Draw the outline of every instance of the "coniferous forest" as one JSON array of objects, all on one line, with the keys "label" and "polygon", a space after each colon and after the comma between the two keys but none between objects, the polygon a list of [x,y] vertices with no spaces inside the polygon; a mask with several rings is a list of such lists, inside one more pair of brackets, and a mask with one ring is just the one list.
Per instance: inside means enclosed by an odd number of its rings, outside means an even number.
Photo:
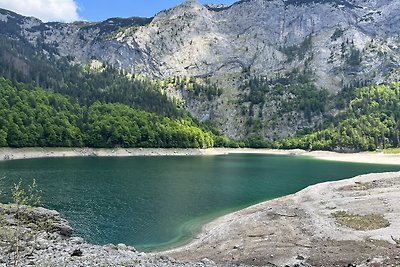
[{"label": "coniferous forest", "polygon": [[324,125],[320,130],[316,129],[311,133],[306,134],[293,138],[289,138],[276,142],[275,146],[279,148],[299,148],[315,150],[350,150],[363,151],[399,147],[400,118],[400,83],[392,83],[389,85],[376,85],[350,89],[342,91],[337,97],[337,100],[346,103],[342,112]]}]

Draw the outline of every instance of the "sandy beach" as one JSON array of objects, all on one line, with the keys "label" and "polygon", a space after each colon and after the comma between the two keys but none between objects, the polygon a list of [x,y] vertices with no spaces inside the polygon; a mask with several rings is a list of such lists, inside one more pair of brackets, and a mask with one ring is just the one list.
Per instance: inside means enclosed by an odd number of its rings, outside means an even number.
[{"label": "sandy beach", "polygon": [[[268,154],[286,155],[301,156],[307,156],[322,160],[340,161],[347,162],[367,163],[378,164],[400,164],[400,154],[391,154],[380,152],[369,152],[347,153],[342,153],[327,151],[307,151],[299,149],[287,150],[265,149],[249,149],[246,148],[242,149],[221,149],[223,151],[227,154],[234,153],[245,153]],[[216,151],[220,151],[220,149],[216,149]]]},{"label": "sandy beach", "polygon": [[288,150],[262,149],[240,148],[221,148],[199,149],[181,149],[173,148],[169,149],[159,148],[125,148],[107,149],[85,148],[0,148],[0,161],[5,160],[11,160],[37,158],[54,157],[83,157],[88,156],[111,157],[146,156],[185,156],[208,155],[239,154],[270,154],[281,155],[308,156],[323,160],[327,160],[364,163],[383,164],[400,164],[400,154],[388,154],[380,152],[341,153],[325,151],[307,151],[298,149]]}]

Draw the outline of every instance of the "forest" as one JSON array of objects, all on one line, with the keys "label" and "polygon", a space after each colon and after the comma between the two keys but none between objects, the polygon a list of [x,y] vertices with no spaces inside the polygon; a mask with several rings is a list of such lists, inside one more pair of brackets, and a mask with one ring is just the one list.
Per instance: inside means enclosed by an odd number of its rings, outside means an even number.
[{"label": "forest", "polygon": [[147,79],[135,79],[135,77],[130,77],[124,72],[109,65],[97,69],[70,63],[67,58],[59,57],[37,53],[35,48],[28,44],[23,44],[0,37],[0,75],[14,82],[21,82],[37,86],[68,96],[83,105],[90,105],[97,101],[112,103],[122,103],[135,108],[149,112],[156,113],[163,116],[174,117],[182,116],[185,112],[184,110],[179,110],[173,102],[169,100],[167,96],[163,94],[157,84]]},{"label": "forest", "polygon": [[261,104],[262,107],[267,101],[279,103],[277,107],[277,114],[280,116],[287,113],[294,112],[302,113],[307,120],[311,120],[313,116],[324,114],[327,106],[332,99],[332,94],[325,90],[316,87],[311,79],[312,74],[305,71],[301,72],[295,69],[294,71],[285,76],[271,79],[264,77],[251,77],[239,88],[245,92],[239,102],[239,103],[250,102],[251,106]]},{"label": "forest", "polygon": [[274,146],[278,148],[299,148],[311,150],[361,151],[391,148],[399,146],[400,117],[400,83],[392,83],[388,85],[374,85],[358,88],[344,90],[337,95],[337,100],[346,102],[345,109],[335,117],[328,122],[319,130],[315,129],[310,133],[276,142]]},{"label": "forest", "polygon": [[190,117],[169,118],[152,113],[141,111],[127,105],[119,103],[106,103],[97,101],[90,105],[86,106],[73,101],[68,97],[36,87],[20,83],[16,85],[4,78],[0,78],[0,146],[19,147],[80,147],[84,146],[93,147],[160,147],[205,148],[213,146],[216,135],[210,131],[205,131],[199,128]]},{"label": "forest", "polygon": [[[98,66],[71,64],[69,58],[60,57],[55,54],[44,55],[28,43],[19,42],[0,37],[0,67],[1,91],[0,146],[21,147],[60,147],[86,146],[93,147],[183,147],[202,148],[215,146],[236,146],[236,142],[220,135],[218,131],[210,125],[197,122],[190,114],[167,97],[159,83],[143,77],[132,75],[111,66],[99,62]],[[216,94],[216,86],[196,84],[192,78],[185,89],[194,94],[206,94],[209,98]]]}]

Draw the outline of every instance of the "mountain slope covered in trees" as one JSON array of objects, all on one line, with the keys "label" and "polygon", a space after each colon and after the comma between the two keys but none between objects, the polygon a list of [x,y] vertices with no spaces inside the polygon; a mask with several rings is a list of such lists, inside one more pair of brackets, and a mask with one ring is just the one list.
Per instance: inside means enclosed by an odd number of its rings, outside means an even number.
[{"label": "mountain slope covered in trees", "polygon": [[34,147],[38,146],[59,147],[79,147],[83,146],[96,147],[186,147],[201,148],[212,147],[217,138],[212,132],[202,130],[188,117],[173,119],[138,110],[123,104],[95,102],[87,107],[73,102],[67,97],[38,88],[23,84],[14,85],[8,80],[0,77],[0,146],[21,147]]},{"label": "mountain slope covered in trees", "polygon": [[346,102],[345,109],[342,113],[333,118],[331,122],[327,122],[323,130],[316,130],[312,133],[307,134],[294,138],[289,138],[279,142],[275,145],[280,148],[298,148],[318,150],[373,150],[394,147],[399,147],[400,119],[400,83],[392,83],[388,85],[377,85],[358,88],[342,92],[338,97]]},{"label": "mountain slope covered in trees", "polygon": [[[230,6],[216,8],[202,5],[198,1],[190,0],[170,9],[161,11],[152,18],[109,19],[103,22],[45,23],[33,18],[24,17],[8,11],[0,10],[0,35],[26,46],[31,45],[34,51],[42,53],[47,57],[64,60],[75,65],[87,65],[96,60],[129,73],[139,74],[150,79],[164,80],[176,77],[183,78],[209,79],[224,91],[222,95],[207,101],[196,96],[164,91],[171,96],[177,96],[194,118],[212,123],[224,134],[235,139],[244,139],[257,135],[269,140],[293,136],[307,128],[311,128],[323,123],[323,116],[317,112],[300,112],[292,111],[283,115],[279,122],[275,118],[277,104],[264,105],[260,113],[262,102],[252,106],[254,113],[262,116],[254,117],[250,108],[251,103],[242,99],[243,74],[259,79],[264,78],[273,79],[290,75],[293,71],[308,72],[314,88],[336,93],[346,87],[397,81],[400,76],[400,2],[395,0],[320,0],[316,1],[302,0],[253,0],[239,1]],[[21,71],[28,71],[22,61],[13,61],[8,53],[3,58],[13,62],[15,67]],[[140,106],[150,112],[168,104],[160,99],[159,104]],[[41,83],[46,72],[42,71],[34,79]],[[283,98],[290,96],[293,89],[284,92]],[[68,79],[63,81],[57,77],[57,83],[68,83]],[[328,105],[323,109],[334,114]],[[135,100],[136,104],[147,102]],[[311,88],[308,83],[304,88]],[[265,97],[268,103],[268,92]]]},{"label": "mountain slope covered in trees", "polygon": [[[158,14],[153,18],[110,19],[102,22],[47,23],[0,9],[0,74],[4,93],[11,88],[16,90],[13,97],[4,95],[4,99],[20,99],[14,103],[4,102],[0,136],[2,145],[16,146],[70,146],[177,147],[242,146],[342,150],[369,150],[399,146],[398,102],[397,83],[400,71],[399,46],[400,4],[395,1],[328,0],[314,1],[296,0],[278,1],[247,0],[215,9],[192,0]],[[50,120],[46,125],[31,103],[31,97],[41,99],[47,108],[40,111]],[[238,16],[249,12],[255,16],[249,17]],[[44,89],[40,94],[35,91],[38,86]],[[54,106],[57,102],[64,103],[61,107]]]},{"label": "mountain slope covered in trees", "polygon": [[183,110],[178,110],[176,106],[168,99],[166,95],[161,94],[159,87],[148,79],[136,79],[131,76],[128,77],[126,73],[110,66],[101,64],[92,68],[88,65],[84,68],[80,65],[70,63],[68,59],[51,55],[47,55],[38,50],[30,44],[22,43],[5,38],[0,38],[0,75],[1,75],[15,82],[33,83],[43,88],[69,96],[84,105],[89,105],[97,101],[101,101],[111,103],[122,103],[150,112],[154,112],[160,115],[177,117],[183,114]]}]

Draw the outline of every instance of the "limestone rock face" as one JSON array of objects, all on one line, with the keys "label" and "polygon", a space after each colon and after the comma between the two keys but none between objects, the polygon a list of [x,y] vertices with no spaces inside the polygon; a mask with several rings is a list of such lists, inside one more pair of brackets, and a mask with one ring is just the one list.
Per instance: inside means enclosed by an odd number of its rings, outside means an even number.
[{"label": "limestone rock face", "polygon": [[[245,116],[241,116],[241,107],[233,104],[239,97],[240,74],[245,72],[252,76],[276,77],[297,70],[309,70],[316,86],[336,93],[345,86],[351,86],[360,82],[375,83],[397,80],[400,76],[400,0],[241,0],[229,6],[221,5],[203,5],[195,0],[189,0],[175,7],[160,12],[152,18],[109,19],[99,23],[77,22],[68,24],[58,23],[43,23],[37,19],[24,17],[8,11],[0,10],[0,26],[3,32],[16,39],[27,41],[46,53],[50,53],[70,59],[74,63],[85,64],[94,59],[122,68],[129,72],[142,74],[152,78],[164,78],[178,76],[208,78],[216,80],[225,93],[216,101],[204,101],[190,98],[182,99],[187,109],[200,120],[209,119],[224,133],[234,138],[242,138],[246,136]],[[288,114],[288,118],[283,117],[278,127],[265,127],[259,135],[270,138],[292,135],[297,131],[320,123],[320,118],[305,119],[300,116]],[[262,125],[268,125],[268,116],[274,113],[275,103],[270,103],[260,111]]]},{"label": "limestone rock face", "polygon": [[[33,44],[44,43],[48,50],[52,49],[63,56],[70,56],[77,62],[87,62],[94,57],[133,72],[142,73],[152,77],[185,76],[210,76],[238,72],[246,68],[259,75],[270,75],[287,72],[294,68],[308,67],[314,70],[317,84],[336,91],[344,84],[348,84],[357,79],[380,81],[399,65],[400,2],[395,0],[320,0],[316,1],[296,0],[242,0],[230,6],[204,6],[194,0],[190,0],[173,8],[159,12],[153,19],[111,19],[98,23],[41,23],[38,19],[22,17],[2,10],[0,18],[2,24],[20,18],[17,24],[21,27],[23,37]],[[355,62],[348,61],[353,48],[361,51],[361,58]],[[306,45],[307,38],[312,39]]]}]

